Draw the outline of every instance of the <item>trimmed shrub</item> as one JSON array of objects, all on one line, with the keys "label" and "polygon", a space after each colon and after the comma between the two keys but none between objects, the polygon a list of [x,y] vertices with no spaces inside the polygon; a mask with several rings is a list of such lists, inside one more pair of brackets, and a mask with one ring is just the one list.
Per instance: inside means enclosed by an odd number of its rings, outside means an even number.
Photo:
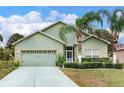
[{"label": "trimmed shrub", "polygon": [[71,63],[70,66],[70,68],[78,68],[78,65],[75,63]]},{"label": "trimmed shrub", "polygon": [[98,68],[103,68],[103,63],[98,62],[100,63],[96,62],[98,63],[91,63],[87,62],[89,63],[68,63],[64,64],[64,67],[67,68],[72,68],[85,69]]},{"label": "trimmed shrub", "polygon": [[[97,68],[103,68],[103,63],[99,62],[87,62],[89,63],[85,63],[79,64],[79,66],[77,67],[86,69]],[[80,65],[81,65],[81,66],[80,67]]]},{"label": "trimmed shrub", "polygon": [[103,63],[101,62],[97,63],[92,63],[92,67],[95,68],[103,68]]},{"label": "trimmed shrub", "polygon": [[64,66],[66,68],[70,68],[70,64],[72,63],[65,63]]},{"label": "trimmed shrub", "polygon": [[113,63],[105,63],[104,66],[106,68],[113,68],[114,67]]},{"label": "trimmed shrub", "polygon": [[114,68],[117,69],[123,69],[123,64],[114,64]]},{"label": "trimmed shrub", "polygon": [[96,62],[88,62],[86,63],[65,63],[64,66],[66,68],[74,68],[83,69],[87,69],[100,68],[112,68],[119,69],[123,69],[123,64],[116,64],[110,63]]},{"label": "trimmed shrub", "polygon": [[83,63],[79,63],[81,64],[78,64],[78,69],[86,69],[86,67]]},{"label": "trimmed shrub", "polygon": [[82,63],[85,62],[109,62],[110,61],[109,58],[82,58]]},{"label": "trimmed shrub", "polygon": [[84,67],[84,69],[89,69],[93,68],[93,67],[92,63],[83,63]]},{"label": "trimmed shrub", "polygon": [[65,63],[64,66],[66,68],[78,68],[78,64],[76,63]]}]

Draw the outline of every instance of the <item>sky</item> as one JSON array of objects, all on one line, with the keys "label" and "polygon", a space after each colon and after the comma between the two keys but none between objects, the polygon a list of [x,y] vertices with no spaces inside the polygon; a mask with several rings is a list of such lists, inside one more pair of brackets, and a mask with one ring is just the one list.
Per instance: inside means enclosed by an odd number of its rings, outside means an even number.
[{"label": "sky", "polygon": [[[97,7],[93,6],[0,6],[0,34],[2,34],[4,40],[3,43],[0,44],[3,46],[5,46],[8,39],[12,34],[17,33],[21,34],[25,36],[31,34],[33,32],[40,30],[49,25],[58,21],[62,21],[68,24],[74,24],[75,20],[79,17],[83,16],[86,12],[95,11],[102,9],[106,9],[111,11],[117,7],[101,6],[102,7],[98,6]],[[124,33],[121,33],[120,36],[119,42],[124,43]],[[105,24],[103,26],[104,29],[108,29],[109,27],[106,21]],[[97,24],[98,28],[102,28],[100,27],[102,26],[98,25]],[[119,7],[122,8],[124,9],[124,7]]]}]

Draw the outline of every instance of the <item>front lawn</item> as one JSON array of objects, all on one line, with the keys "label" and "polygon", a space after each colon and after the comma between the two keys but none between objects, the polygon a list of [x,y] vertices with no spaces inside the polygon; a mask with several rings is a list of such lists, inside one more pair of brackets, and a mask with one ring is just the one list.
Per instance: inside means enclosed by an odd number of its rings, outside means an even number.
[{"label": "front lawn", "polygon": [[69,77],[77,84],[81,87],[101,87],[99,86],[106,87],[115,87],[113,86],[118,87],[124,87],[124,70],[108,69],[91,69],[87,70],[83,69],[77,69],[65,68],[61,68],[63,69],[59,69],[63,72]]},{"label": "front lawn", "polygon": [[9,62],[6,62],[0,61],[0,80],[8,74],[14,70],[18,68],[18,66],[16,66],[11,62],[7,61]]}]

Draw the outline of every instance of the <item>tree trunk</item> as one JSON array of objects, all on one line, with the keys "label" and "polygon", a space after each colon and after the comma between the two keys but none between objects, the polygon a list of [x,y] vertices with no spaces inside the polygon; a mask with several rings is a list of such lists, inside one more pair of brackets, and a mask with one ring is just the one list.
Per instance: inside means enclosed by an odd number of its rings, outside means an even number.
[{"label": "tree trunk", "polygon": [[113,43],[113,63],[116,64],[117,62],[117,54],[116,56],[117,48],[117,41],[116,41],[114,42]]},{"label": "tree trunk", "polygon": [[82,59],[81,52],[81,41],[78,41],[78,60],[80,64],[81,62],[81,57]]},{"label": "tree trunk", "polygon": [[78,60],[80,64],[81,62],[81,57],[82,59],[81,52],[81,34],[80,29],[77,33],[77,37],[78,49]]}]

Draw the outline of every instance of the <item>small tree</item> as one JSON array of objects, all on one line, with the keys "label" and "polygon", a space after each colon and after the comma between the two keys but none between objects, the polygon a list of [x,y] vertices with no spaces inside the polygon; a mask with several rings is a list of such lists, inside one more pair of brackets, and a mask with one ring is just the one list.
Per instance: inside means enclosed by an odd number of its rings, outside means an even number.
[{"label": "small tree", "polygon": [[5,50],[4,48],[3,55],[4,60],[9,60],[11,58],[12,50],[8,48],[6,48]]},{"label": "small tree", "polygon": [[64,55],[60,54],[57,55],[56,66],[63,67],[65,62],[66,62]]}]

